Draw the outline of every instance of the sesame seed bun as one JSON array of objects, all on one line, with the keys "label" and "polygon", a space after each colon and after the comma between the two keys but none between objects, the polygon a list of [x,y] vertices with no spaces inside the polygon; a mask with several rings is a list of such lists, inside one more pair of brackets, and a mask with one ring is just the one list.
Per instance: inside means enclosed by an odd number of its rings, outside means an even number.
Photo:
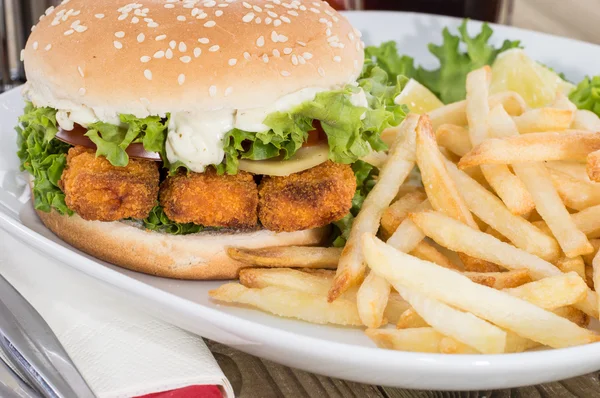
[{"label": "sesame seed bun", "polygon": [[120,114],[133,114],[139,117],[185,111],[190,112],[224,109],[244,109],[267,106],[283,96],[307,87],[333,88],[355,81],[363,65],[364,57],[360,34],[339,14],[324,1],[298,0],[138,0],[129,4],[122,0],[65,0],[60,6],[49,10],[31,34],[23,54],[28,81],[25,93],[35,105],[67,110],[85,106],[93,109],[100,118],[108,118]]},{"label": "sesame seed bun", "polygon": [[193,280],[224,279],[233,279],[238,277],[239,270],[250,265],[231,259],[226,253],[227,247],[258,248],[277,246],[321,245],[328,235],[329,227],[286,233],[277,233],[265,230],[244,233],[236,232],[207,232],[188,235],[172,235],[149,231],[123,222],[109,222],[87,221],[76,215],[71,216],[61,215],[53,210],[49,213],[37,211],[42,222],[61,239],[81,250],[100,259],[131,270],[162,277]]}]

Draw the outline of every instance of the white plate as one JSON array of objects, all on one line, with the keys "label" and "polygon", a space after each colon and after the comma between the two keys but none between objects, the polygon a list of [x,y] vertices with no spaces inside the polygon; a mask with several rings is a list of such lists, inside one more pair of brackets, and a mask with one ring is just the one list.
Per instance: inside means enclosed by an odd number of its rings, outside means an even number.
[{"label": "white plate", "polygon": [[[234,346],[243,351],[290,366],[330,376],[368,383],[419,389],[453,389],[457,390],[506,388],[541,383],[583,374],[600,369],[600,344],[596,344],[565,349],[502,355],[461,356],[409,353],[378,349],[357,329],[313,325],[298,321],[278,318],[253,310],[221,306],[209,301],[207,292],[218,286],[220,282],[191,282],[161,279],[120,269],[81,253],[61,241],[45,228],[32,210],[27,189],[20,177],[13,128],[23,105],[19,92],[14,90],[0,96],[0,227],[39,250],[115,288],[130,301],[156,316],[211,339]],[[363,31],[367,44],[396,39],[402,52],[416,57],[422,63],[434,67],[434,60],[427,52],[427,43],[441,41],[441,28],[448,26],[455,28],[461,21],[454,19],[406,13],[355,12],[347,14],[356,27]],[[496,26],[494,40],[500,42],[506,38],[522,40],[529,54],[540,61],[566,73],[574,81],[578,81],[586,74],[595,74],[595,65],[600,65],[600,46],[513,28]],[[471,29],[479,29],[479,23],[472,22]]]}]

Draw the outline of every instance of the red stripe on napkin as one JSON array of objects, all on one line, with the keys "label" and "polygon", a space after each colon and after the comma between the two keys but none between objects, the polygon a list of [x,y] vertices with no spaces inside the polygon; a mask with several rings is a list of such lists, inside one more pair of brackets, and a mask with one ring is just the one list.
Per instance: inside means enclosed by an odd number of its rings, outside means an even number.
[{"label": "red stripe on napkin", "polygon": [[217,386],[211,385],[205,386],[191,386],[179,389],[151,394],[135,398],[223,398],[221,391]]}]

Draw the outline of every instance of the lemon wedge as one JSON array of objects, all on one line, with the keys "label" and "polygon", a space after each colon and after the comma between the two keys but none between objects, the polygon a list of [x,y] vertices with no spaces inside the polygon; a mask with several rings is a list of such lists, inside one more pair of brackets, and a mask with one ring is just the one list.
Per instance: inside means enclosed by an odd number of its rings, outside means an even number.
[{"label": "lemon wedge", "polygon": [[444,105],[431,91],[414,79],[410,79],[399,95],[395,99],[395,104],[404,104],[411,110],[409,111],[419,114],[423,114],[440,107]]},{"label": "lemon wedge", "polygon": [[522,49],[511,49],[500,54],[497,58],[492,66],[492,79],[489,93],[493,94],[505,91],[513,91],[519,93],[530,107],[540,107],[545,106],[554,101],[557,92],[561,92],[567,95],[576,87],[562,79],[557,74],[546,67],[529,58]]}]

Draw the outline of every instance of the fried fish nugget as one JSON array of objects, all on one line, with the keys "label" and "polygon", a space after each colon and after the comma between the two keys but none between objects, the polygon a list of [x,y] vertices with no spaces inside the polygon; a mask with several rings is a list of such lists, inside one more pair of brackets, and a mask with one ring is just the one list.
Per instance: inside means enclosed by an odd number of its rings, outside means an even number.
[{"label": "fried fish nugget", "polygon": [[257,217],[258,195],[257,186],[251,174],[241,171],[234,175],[218,175],[213,168],[209,168],[203,173],[182,173],[169,177],[161,184],[160,201],[168,218],[179,223],[193,223],[210,227],[220,227],[244,229],[256,228],[258,221]]},{"label": "fried fish nugget", "polygon": [[61,177],[60,185],[65,195],[66,205],[85,220],[115,221],[127,218],[145,219],[157,201],[159,185],[159,174],[157,162],[135,159],[130,159],[128,165],[124,167],[113,166],[105,157],[95,157],[95,151],[81,146],[77,146],[70,149],[67,156],[67,165]]},{"label": "fried fish nugget", "polygon": [[314,228],[324,226],[345,216],[349,211],[352,205],[352,201],[356,188],[356,179],[350,166],[329,161],[311,169],[284,177],[264,177],[259,187],[259,218],[262,224],[266,229],[278,232],[288,232]]}]

